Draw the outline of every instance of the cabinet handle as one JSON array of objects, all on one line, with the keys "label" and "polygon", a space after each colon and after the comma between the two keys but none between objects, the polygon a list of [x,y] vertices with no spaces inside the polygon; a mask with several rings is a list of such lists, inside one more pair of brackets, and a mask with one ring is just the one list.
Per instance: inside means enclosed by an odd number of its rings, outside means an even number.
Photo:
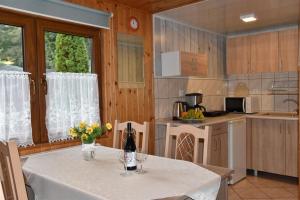
[{"label": "cabinet handle", "polygon": [[221,139],[219,137],[218,142],[218,149],[221,150]]},{"label": "cabinet handle", "polygon": [[35,80],[31,78],[30,78],[30,83],[32,87],[32,93],[34,97],[36,93],[36,89]]},{"label": "cabinet handle", "polygon": [[41,79],[41,84],[44,90],[45,94],[46,96],[47,94],[48,89],[47,82],[47,81],[45,77],[44,77],[42,78]]}]

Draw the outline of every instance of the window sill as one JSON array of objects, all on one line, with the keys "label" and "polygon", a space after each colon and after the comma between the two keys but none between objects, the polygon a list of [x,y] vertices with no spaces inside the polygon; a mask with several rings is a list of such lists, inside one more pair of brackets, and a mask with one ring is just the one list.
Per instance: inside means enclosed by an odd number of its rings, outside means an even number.
[{"label": "window sill", "polygon": [[[60,141],[58,142],[48,143],[38,144],[34,146],[26,147],[21,147],[18,149],[19,151],[20,156],[24,156],[32,154],[38,153],[55,150],[58,149],[70,147],[74,146],[81,145],[81,141],[77,139],[77,140]],[[107,146],[111,146],[110,137],[108,136],[102,136],[101,138],[97,139],[97,142],[103,145]]]}]

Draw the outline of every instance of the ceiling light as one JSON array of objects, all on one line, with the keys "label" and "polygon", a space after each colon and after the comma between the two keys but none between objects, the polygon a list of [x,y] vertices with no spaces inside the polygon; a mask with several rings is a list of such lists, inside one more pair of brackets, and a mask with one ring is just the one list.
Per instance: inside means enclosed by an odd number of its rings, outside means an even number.
[{"label": "ceiling light", "polygon": [[240,19],[245,22],[247,23],[248,22],[252,22],[257,20],[256,16],[254,15],[256,14],[250,13],[252,14],[240,15]]}]

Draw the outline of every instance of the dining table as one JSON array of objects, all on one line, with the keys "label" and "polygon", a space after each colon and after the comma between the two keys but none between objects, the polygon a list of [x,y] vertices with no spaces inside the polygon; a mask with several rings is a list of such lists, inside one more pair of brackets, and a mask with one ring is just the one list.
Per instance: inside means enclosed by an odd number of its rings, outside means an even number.
[{"label": "dining table", "polygon": [[197,200],[211,200],[216,199],[220,186],[221,176],[205,168],[191,162],[149,155],[142,168],[147,172],[143,174],[132,172],[127,176],[120,175],[124,172],[124,166],[119,159],[120,151],[124,151],[123,150],[97,145],[95,148],[95,158],[89,161],[83,160],[81,146],[77,146],[30,155],[26,157],[22,167],[27,183],[31,187],[34,192],[36,200],[141,200],[160,199],[179,196],[185,196]]}]

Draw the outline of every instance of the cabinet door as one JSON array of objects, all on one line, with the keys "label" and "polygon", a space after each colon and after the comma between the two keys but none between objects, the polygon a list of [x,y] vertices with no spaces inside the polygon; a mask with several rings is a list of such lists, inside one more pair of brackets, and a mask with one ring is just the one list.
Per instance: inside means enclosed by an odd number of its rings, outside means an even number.
[{"label": "cabinet door", "polygon": [[253,169],[268,172],[280,174],[285,174],[285,120],[271,120],[253,119],[252,122],[252,163]]},{"label": "cabinet door", "polygon": [[279,71],[285,72],[292,71],[297,71],[298,61],[298,29],[290,29],[288,30],[280,31],[279,34]]},{"label": "cabinet door", "polygon": [[228,166],[228,134],[220,134],[219,137],[219,150],[220,158],[220,162],[218,166],[221,166],[227,168]]},{"label": "cabinet door", "polygon": [[218,166],[220,162],[220,157],[218,145],[219,137],[219,135],[212,135],[211,140],[211,141],[210,162],[209,164],[212,165]]},{"label": "cabinet door", "polygon": [[286,168],[286,175],[296,177],[298,176],[298,121],[286,121],[286,156],[285,160]]},{"label": "cabinet door", "polygon": [[181,75],[184,76],[206,76],[208,73],[208,58],[207,54],[198,54],[186,52],[182,52],[180,53],[181,71]]},{"label": "cabinet door", "polygon": [[274,72],[278,71],[278,32],[269,32],[251,36],[251,68],[250,72],[252,73],[267,72]]},{"label": "cabinet door", "polygon": [[235,74],[246,74],[249,72],[250,68],[250,37],[248,36],[243,36],[239,37],[231,38],[227,39],[227,52],[226,50],[227,57],[227,64],[226,62],[227,68],[227,73],[228,75]]}]

